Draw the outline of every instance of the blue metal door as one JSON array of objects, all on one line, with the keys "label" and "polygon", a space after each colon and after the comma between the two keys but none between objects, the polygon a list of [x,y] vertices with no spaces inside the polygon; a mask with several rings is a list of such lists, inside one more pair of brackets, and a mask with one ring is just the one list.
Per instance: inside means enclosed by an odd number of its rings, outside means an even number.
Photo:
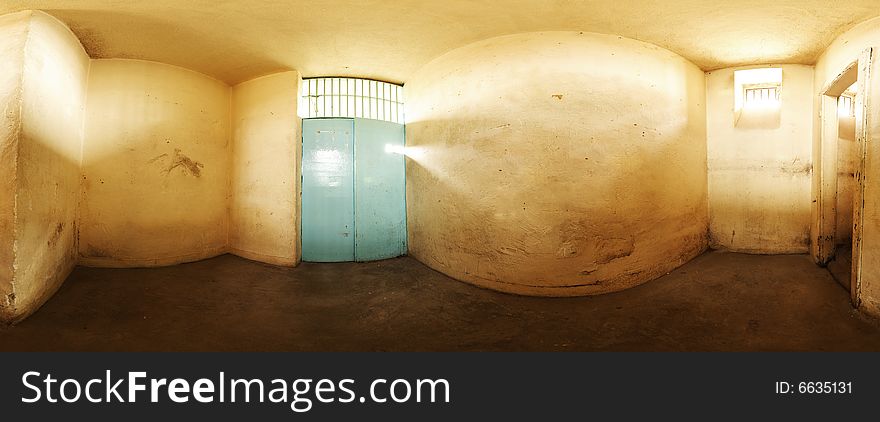
[{"label": "blue metal door", "polygon": [[302,154],[302,260],[313,262],[338,262],[355,260],[354,184],[353,166],[354,144],[353,120],[348,119],[304,119],[302,129],[303,137]]},{"label": "blue metal door", "polygon": [[404,145],[404,125],[379,120],[361,119],[354,119],[355,139],[355,261],[367,261],[397,257],[406,254],[405,166],[403,151]]}]

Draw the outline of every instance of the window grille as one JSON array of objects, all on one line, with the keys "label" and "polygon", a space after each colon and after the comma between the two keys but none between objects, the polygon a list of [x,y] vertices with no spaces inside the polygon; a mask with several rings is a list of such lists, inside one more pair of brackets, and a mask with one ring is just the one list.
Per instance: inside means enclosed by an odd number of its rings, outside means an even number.
[{"label": "window grille", "polygon": [[745,105],[765,105],[779,103],[779,92],[776,86],[770,87],[753,87],[745,88]]},{"label": "window grille", "polygon": [[847,117],[855,117],[854,96],[845,94],[839,97],[838,104],[838,111],[840,116]]},{"label": "window grille", "polygon": [[301,117],[306,118],[329,117],[362,118],[380,120],[404,124],[403,87],[399,85],[374,80],[355,78],[321,77],[319,78],[307,78],[303,80],[301,91]]}]

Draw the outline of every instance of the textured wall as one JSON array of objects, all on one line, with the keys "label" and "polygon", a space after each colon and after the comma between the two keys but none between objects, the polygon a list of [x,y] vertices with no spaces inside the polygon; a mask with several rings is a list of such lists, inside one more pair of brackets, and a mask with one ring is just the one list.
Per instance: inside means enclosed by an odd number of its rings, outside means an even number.
[{"label": "textured wall", "polygon": [[80,248],[81,264],[97,266],[145,266],[164,265],[206,258],[225,252],[227,247],[230,128],[230,88],[223,83],[198,73],[170,65],[136,60],[94,60],[91,67],[83,160]]},{"label": "textured wall", "polygon": [[230,221],[229,243],[233,253],[251,259],[282,265],[295,265],[299,259],[298,217],[299,211],[299,158],[301,150],[301,119],[297,116],[299,73],[295,72],[284,72],[260,78],[237,85],[232,90],[232,121],[234,132],[232,153]]},{"label": "textured wall", "polygon": [[[880,316],[880,141],[880,82],[880,60],[878,60],[878,48],[880,48],[880,17],[859,24],[836,39],[820,57],[815,66],[814,98],[818,99],[823,89],[852,62],[857,60],[864,49],[873,47],[872,77],[866,100],[869,104],[866,131],[868,135],[865,153],[865,171],[863,227],[861,249],[861,285],[857,287],[860,293],[861,306],[866,312],[875,316]],[[814,102],[814,144],[819,144],[819,104]]]},{"label": "textured wall", "polygon": [[[18,103],[13,96],[4,98],[7,120],[19,113],[16,147],[3,150],[3,168],[15,174],[6,181],[13,188],[14,216],[13,256],[3,252],[4,266],[12,262],[12,290],[3,298],[7,308],[4,319],[20,319],[37,309],[60,285],[76,263],[78,189],[83,117],[89,59],[76,37],[62,23],[42,12],[13,15],[15,29],[4,35],[4,43],[21,39],[21,18],[25,19],[27,30],[23,55],[4,49],[11,53],[8,65],[4,55],[4,66],[14,65],[20,56],[20,71],[10,70],[11,75],[20,75]],[[3,194],[3,216],[8,217],[9,190]],[[8,231],[8,220],[4,219],[2,226]],[[10,140],[9,132],[3,137]],[[9,236],[3,235],[4,244]]]},{"label": "textured wall", "polygon": [[14,240],[17,155],[21,121],[21,87],[25,44],[30,20],[31,12],[22,12],[0,16],[0,82],[0,104],[3,110],[0,126],[0,180],[4,181],[0,186],[0,321],[12,319],[14,315],[15,299],[13,283]]},{"label": "textured wall", "polygon": [[498,37],[457,49],[429,63],[407,83],[407,190],[410,254],[437,270],[475,284],[509,292],[554,296],[595,294],[624,289],[663,275],[706,249],[707,223],[705,85],[703,72],[681,57],[655,46],[620,37],[574,32],[547,32]]},{"label": "textured wall", "polygon": [[710,223],[710,243],[712,247],[752,253],[806,253],[809,248],[810,212],[811,208],[812,94],[813,68],[801,65],[782,65],[781,105],[773,125],[766,125],[761,116],[744,115],[735,126],[734,95],[734,68],[707,72],[707,134]]}]

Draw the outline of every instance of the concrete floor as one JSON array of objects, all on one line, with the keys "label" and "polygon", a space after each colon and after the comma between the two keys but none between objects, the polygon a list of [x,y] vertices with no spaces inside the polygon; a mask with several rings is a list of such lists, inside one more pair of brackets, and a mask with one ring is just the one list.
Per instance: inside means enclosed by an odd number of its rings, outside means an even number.
[{"label": "concrete floor", "polygon": [[851,308],[847,294],[825,269],[813,265],[807,255],[763,256],[709,252],[662,278],[630,290],[601,296],[577,298],[538,298],[507,295],[456,282],[407,257],[366,264],[305,264],[293,269],[270,266],[227,255],[200,262],[155,269],[98,269],[78,267],[60,290],[41,310],[17,326],[0,328],[0,350],[107,350],[111,351],[198,350],[212,351],[265,350],[371,351],[380,350],[589,350],[634,351],[842,350],[847,351],[880,350],[880,327]]}]

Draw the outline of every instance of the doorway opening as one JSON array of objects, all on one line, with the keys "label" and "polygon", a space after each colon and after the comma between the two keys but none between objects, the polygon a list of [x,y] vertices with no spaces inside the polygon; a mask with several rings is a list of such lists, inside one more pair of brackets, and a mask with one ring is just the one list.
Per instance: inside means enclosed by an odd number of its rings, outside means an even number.
[{"label": "doorway opening", "polygon": [[309,262],[323,262],[370,261],[391,258],[406,254],[405,163],[402,152],[405,142],[403,125],[395,122],[356,118],[312,118],[303,120],[301,224],[302,260]]},{"label": "doorway opening", "polygon": [[866,89],[870,77],[871,49],[867,49],[821,91],[819,102],[820,129],[818,142],[814,147],[814,213],[812,231],[811,251],[817,264],[827,267],[832,276],[850,293],[853,305],[858,307],[861,276],[861,244],[865,157],[867,134],[865,120],[867,114]]},{"label": "doorway opening", "polygon": [[858,150],[856,142],[855,115],[855,104],[857,89],[857,82],[855,82],[838,96],[837,106],[838,126],[836,184],[836,202],[834,248],[832,260],[828,262],[827,267],[836,281],[848,291],[851,287],[852,257],[853,205],[856,182],[855,174],[859,169]]}]

